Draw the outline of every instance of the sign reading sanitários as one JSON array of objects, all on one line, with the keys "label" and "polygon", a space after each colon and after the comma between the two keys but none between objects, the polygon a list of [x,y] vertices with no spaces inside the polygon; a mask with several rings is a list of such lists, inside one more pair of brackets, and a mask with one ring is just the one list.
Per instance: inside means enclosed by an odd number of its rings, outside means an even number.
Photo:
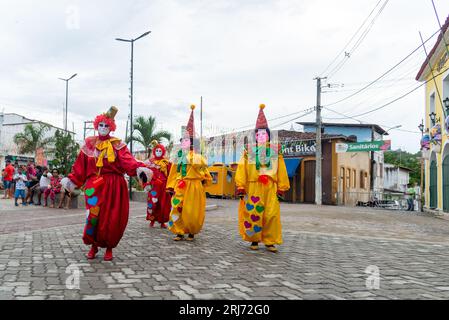
[{"label": "sign reading sanit\u00e1rios", "polygon": [[336,153],[355,152],[361,152],[382,151],[386,151],[391,150],[391,140],[386,140],[382,141],[361,142],[355,143],[337,143],[336,146]]}]

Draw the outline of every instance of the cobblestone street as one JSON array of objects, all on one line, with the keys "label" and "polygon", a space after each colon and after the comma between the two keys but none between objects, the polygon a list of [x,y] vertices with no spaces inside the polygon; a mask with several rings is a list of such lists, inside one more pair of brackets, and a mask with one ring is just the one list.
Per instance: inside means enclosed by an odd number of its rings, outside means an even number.
[{"label": "cobblestone street", "polygon": [[[63,210],[38,207],[14,207],[12,200],[0,200],[0,299],[449,299],[449,221],[423,214],[360,208],[326,207],[286,204],[282,205],[282,218],[284,243],[278,253],[271,253],[261,247],[259,251],[249,251],[248,244],[241,241],[237,227],[237,202],[208,199],[209,205],[218,205],[207,212],[203,230],[193,242],[173,242],[171,232],[158,228],[149,228],[144,216],[145,203],[132,202],[130,220],[124,237],[114,252],[116,258],[111,262],[103,262],[103,249],[96,259],[90,261],[85,258],[88,248],[82,243],[81,234],[85,217],[84,210]],[[371,274],[366,270],[379,270],[380,278],[378,289],[368,286]],[[79,289],[70,287],[70,278],[76,266],[81,271]]]}]

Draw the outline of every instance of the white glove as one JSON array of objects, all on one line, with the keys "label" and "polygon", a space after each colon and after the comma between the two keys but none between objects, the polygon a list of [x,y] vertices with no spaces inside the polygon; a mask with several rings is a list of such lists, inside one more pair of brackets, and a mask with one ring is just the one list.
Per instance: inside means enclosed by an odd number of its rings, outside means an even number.
[{"label": "white glove", "polygon": [[[149,168],[144,167],[140,167],[136,169],[137,173],[137,176],[140,181],[145,184],[145,183],[149,183],[152,179],[153,175],[152,169],[151,171]],[[143,180],[142,174],[146,176],[146,181]]]},{"label": "white glove", "polygon": [[64,189],[70,192],[72,192],[78,187],[68,178],[66,177],[61,180],[61,184]]},{"label": "white glove", "polygon": [[149,192],[152,190],[152,187],[149,183],[146,187],[145,185],[144,191],[148,193]]}]

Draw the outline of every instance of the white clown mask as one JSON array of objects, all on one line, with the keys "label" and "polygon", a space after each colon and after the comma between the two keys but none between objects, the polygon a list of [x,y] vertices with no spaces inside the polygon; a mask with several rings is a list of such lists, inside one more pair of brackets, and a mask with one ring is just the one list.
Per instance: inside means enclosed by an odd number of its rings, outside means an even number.
[{"label": "white clown mask", "polygon": [[155,151],[155,155],[157,158],[161,158],[163,155],[163,150],[159,148],[156,148]]},{"label": "white clown mask", "polygon": [[98,132],[100,136],[107,136],[110,132],[111,131],[109,125],[104,122],[100,122],[98,126]]}]

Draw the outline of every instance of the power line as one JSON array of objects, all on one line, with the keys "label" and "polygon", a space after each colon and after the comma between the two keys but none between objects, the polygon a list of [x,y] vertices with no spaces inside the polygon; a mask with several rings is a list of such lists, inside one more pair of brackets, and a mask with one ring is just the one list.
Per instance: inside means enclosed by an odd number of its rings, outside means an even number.
[{"label": "power line", "polygon": [[[345,101],[362,92],[373,85],[373,84],[377,82],[399,66],[411,56],[417,52],[422,46],[423,48],[423,44],[421,44],[404,58],[389,69],[380,76],[371,82],[354,93],[345,97],[341,99],[326,105],[323,107],[331,106],[342,102]],[[425,41],[424,44],[431,40],[432,38],[440,32],[440,30],[436,32]]]},{"label": "power line", "polygon": [[339,57],[345,50],[349,45],[365,24],[371,16],[382,0],[379,0],[368,16],[367,16],[363,22],[359,27],[357,30],[343,48],[336,56],[321,74],[322,75],[327,72],[327,70],[336,62]]},{"label": "power line", "polygon": [[414,92],[429,82],[434,80],[435,78],[449,70],[449,67],[440,72],[411,90],[405,93],[391,101],[373,109],[354,116],[349,116],[342,113],[337,112],[327,107],[322,107],[324,108],[335,113],[341,114],[347,118],[353,118],[358,121],[361,121],[354,118],[359,117],[360,117],[373,112],[377,111],[386,107],[392,104],[397,101],[402,99]]},{"label": "power line", "polygon": [[327,77],[328,79],[335,75],[345,64],[358,48],[363,41],[366,37],[374,25],[377,19],[383,11],[389,1],[390,0],[386,0],[365,30],[363,31],[361,35],[357,40],[353,47],[348,51],[350,52],[345,52],[345,55],[343,60],[335,68],[330,71],[328,76]]}]

